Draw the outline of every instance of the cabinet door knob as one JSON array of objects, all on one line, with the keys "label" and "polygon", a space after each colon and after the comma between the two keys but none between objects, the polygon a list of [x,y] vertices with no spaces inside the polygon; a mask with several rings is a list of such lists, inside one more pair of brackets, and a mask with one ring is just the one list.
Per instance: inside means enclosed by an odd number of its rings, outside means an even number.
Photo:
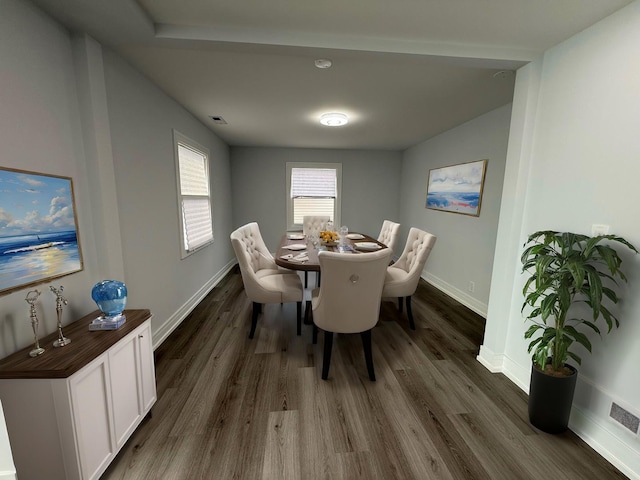
[{"label": "cabinet door knob", "polygon": [[144,335],[139,335],[139,338],[144,338]]}]

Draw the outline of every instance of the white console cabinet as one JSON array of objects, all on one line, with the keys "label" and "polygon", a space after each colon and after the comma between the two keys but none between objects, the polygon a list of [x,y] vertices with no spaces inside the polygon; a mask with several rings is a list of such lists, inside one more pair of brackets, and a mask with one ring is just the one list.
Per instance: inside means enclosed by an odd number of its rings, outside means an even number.
[{"label": "white console cabinet", "polygon": [[58,335],[52,335],[40,341],[40,345],[46,349],[45,353],[35,358],[28,357],[31,346],[0,361],[0,398],[4,407],[8,432],[19,480],[82,480],[99,478],[154,404],[156,399],[155,374],[150,323],[151,313],[147,310],[126,310],[127,321],[120,329],[112,331],[88,331],[88,325],[98,314],[98,311],[64,328],[64,334],[73,341],[64,347],[53,348],[52,343]]}]

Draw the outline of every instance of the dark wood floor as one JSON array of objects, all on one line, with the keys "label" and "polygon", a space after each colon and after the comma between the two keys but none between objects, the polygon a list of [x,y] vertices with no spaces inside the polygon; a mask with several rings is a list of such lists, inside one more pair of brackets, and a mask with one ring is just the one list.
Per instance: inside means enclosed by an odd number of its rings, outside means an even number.
[{"label": "dark wood floor", "polygon": [[538,431],[527,423],[527,396],[502,374],[491,374],[475,360],[484,331],[484,320],[422,281],[412,303],[418,331],[410,331],[405,317],[397,311],[395,302],[383,301],[379,325],[373,331],[373,351],[377,382],[368,381],[359,335],[340,335],[335,338],[329,381],[321,381],[322,334],[317,345],[311,343],[311,326],[304,326],[302,337],[296,337],[295,305],[266,305],[254,339],[248,340],[251,306],[244,293],[239,272],[231,272],[156,351],[158,399],[151,418],[142,423],[102,479],[426,479],[526,479],[601,480],[626,478],[571,432],[555,436]]}]

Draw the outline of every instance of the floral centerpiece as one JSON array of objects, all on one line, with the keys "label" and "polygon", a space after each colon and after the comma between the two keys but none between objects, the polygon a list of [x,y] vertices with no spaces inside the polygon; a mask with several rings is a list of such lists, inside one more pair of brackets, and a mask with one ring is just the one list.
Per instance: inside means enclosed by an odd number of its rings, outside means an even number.
[{"label": "floral centerpiece", "polygon": [[327,230],[323,230],[319,232],[319,237],[322,243],[326,245],[335,245],[339,237],[339,236],[338,232]]}]

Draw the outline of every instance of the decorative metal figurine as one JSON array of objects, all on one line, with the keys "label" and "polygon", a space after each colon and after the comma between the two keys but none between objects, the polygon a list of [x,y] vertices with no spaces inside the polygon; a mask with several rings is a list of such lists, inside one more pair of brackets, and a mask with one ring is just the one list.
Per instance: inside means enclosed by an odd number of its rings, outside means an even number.
[{"label": "decorative metal figurine", "polygon": [[50,285],[50,289],[56,297],[57,329],[58,327],[58,339],[53,342],[53,347],[61,347],[71,343],[71,339],[64,337],[62,330],[62,306],[68,304],[67,300],[62,294],[64,288],[65,287],[61,286],[57,289]]},{"label": "decorative metal figurine", "polygon": [[38,356],[44,353],[45,349],[40,347],[37,334],[39,322],[37,318],[36,312],[35,303],[40,294],[40,292],[36,289],[27,293],[25,300],[30,306],[30,315],[32,327],[34,334],[34,343],[35,341],[34,349],[30,351],[29,355],[32,357]]}]

